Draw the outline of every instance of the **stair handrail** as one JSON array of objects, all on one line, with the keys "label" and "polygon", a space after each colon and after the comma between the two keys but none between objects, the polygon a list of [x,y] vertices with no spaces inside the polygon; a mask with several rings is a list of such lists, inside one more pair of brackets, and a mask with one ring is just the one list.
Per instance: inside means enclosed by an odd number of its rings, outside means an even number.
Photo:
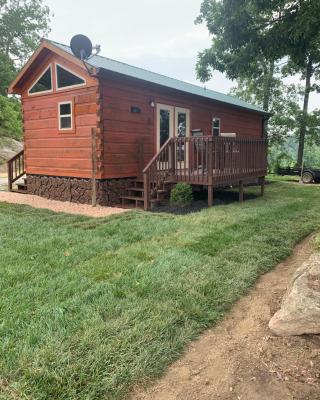
[{"label": "stair handrail", "polygon": [[23,176],[26,172],[25,169],[24,154],[24,150],[22,150],[10,159],[7,161],[8,181],[8,190],[12,192],[13,184],[13,183]]},{"label": "stair handrail", "polygon": [[146,211],[150,209],[151,195],[153,191],[157,190],[158,186],[162,184],[164,181],[170,174],[171,169],[174,164],[174,158],[175,156],[171,145],[173,142],[173,138],[169,138],[163,145],[160,149],[149,162],[143,170],[144,186],[144,208]]}]

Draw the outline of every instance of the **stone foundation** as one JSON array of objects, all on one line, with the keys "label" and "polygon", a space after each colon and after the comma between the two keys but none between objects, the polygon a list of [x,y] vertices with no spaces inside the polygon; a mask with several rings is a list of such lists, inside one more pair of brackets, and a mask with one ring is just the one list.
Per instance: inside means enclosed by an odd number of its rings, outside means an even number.
[{"label": "stone foundation", "polygon": [[[89,179],[74,178],[33,175],[27,175],[27,188],[28,194],[36,195],[54,200],[65,201],[84,204],[91,204],[92,198],[92,181]],[[131,185],[133,178],[126,179],[119,179],[97,180],[97,204],[105,206],[115,206],[121,204],[121,196],[125,193],[125,189]]]}]

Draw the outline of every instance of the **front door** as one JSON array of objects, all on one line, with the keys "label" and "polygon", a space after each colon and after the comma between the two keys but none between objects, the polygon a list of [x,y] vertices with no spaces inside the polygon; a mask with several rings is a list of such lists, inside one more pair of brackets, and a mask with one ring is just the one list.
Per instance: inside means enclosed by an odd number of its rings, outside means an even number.
[{"label": "front door", "polygon": [[[178,108],[178,106],[175,110],[175,136],[178,138],[186,138],[190,136],[190,109]],[[178,168],[184,168],[188,166],[189,156],[189,144],[185,141],[180,141],[182,142],[177,141],[176,154],[176,160]]]}]

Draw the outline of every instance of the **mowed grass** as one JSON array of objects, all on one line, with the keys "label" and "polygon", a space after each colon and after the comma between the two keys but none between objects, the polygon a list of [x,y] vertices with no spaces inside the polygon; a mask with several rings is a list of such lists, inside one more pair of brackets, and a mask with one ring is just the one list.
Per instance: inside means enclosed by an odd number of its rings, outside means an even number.
[{"label": "mowed grass", "polygon": [[[266,197],[207,209],[185,217],[134,212],[104,219],[96,219],[54,213],[22,206],[0,203],[0,399],[66,399],[71,400],[110,399],[127,399],[134,385],[144,385],[162,374],[170,363],[179,357],[192,339],[219,320],[239,297],[244,295],[257,278],[290,254],[296,242],[320,227],[320,186],[302,186],[295,183],[275,181],[266,187]],[[246,193],[258,195],[258,188],[249,188]]]}]

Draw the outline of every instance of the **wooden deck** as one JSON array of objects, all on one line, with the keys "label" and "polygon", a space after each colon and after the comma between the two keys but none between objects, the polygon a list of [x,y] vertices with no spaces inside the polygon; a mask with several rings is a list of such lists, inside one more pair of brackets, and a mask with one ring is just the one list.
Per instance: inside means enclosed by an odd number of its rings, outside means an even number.
[{"label": "wooden deck", "polygon": [[143,171],[144,179],[144,209],[149,210],[153,198],[158,190],[167,182],[184,182],[194,185],[208,186],[208,204],[212,206],[213,196],[213,188],[230,185],[239,185],[240,191],[240,198],[243,197],[243,184],[258,181],[263,186],[265,176],[267,172],[267,141],[263,139],[258,139],[207,137],[192,138],[170,138],[153,158]]}]

